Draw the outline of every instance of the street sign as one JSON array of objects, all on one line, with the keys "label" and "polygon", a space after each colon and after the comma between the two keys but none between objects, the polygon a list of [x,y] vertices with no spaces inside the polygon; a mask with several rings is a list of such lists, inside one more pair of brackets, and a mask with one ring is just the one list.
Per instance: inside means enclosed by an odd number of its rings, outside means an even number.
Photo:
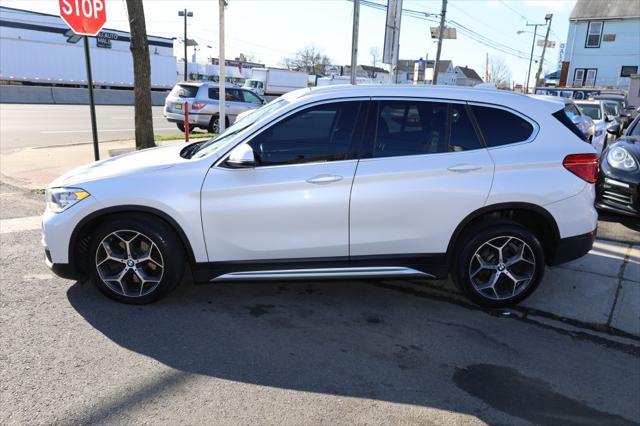
[{"label": "street sign", "polygon": [[[555,41],[549,40],[547,40],[546,45],[547,48],[554,48],[555,46]],[[538,45],[536,46],[543,47],[545,44],[545,40],[543,39],[538,39],[536,44]]]},{"label": "street sign", "polygon": [[[87,77],[87,83],[89,94],[89,101],[94,153],[95,160],[99,161],[99,151],[95,107],[95,103],[89,44],[88,36],[94,36],[99,33],[106,21],[106,0],[59,0],[60,16],[76,35],[82,35],[84,42],[84,47]],[[110,47],[110,40],[103,36],[103,40],[98,39],[98,43],[99,47],[107,47],[105,39],[108,40],[108,47]],[[79,40],[67,33],[65,32],[68,42],[75,43]]]},{"label": "street sign", "polygon": [[106,22],[106,0],[59,0],[60,16],[76,34],[95,36],[99,32]]},{"label": "street sign", "polygon": [[[456,28],[450,27],[445,27],[443,31],[443,39],[457,39],[457,33]],[[430,27],[431,38],[434,39],[438,39],[439,37],[440,28],[438,27]]]},{"label": "street sign", "polygon": [[398,60],[398,55],[400,32],[402,5],[402,0],[388,0],[386,21],[384,43],[382,63],[396,65]]}]

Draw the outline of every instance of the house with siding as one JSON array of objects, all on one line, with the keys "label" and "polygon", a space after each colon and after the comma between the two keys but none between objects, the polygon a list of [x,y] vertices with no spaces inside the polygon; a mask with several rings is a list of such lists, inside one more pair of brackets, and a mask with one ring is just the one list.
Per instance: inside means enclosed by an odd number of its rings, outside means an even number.
[{"label": "house with siding", "polygon": [[455,85],[460,86],[474,86],[478,84],[483,83],[482,79],[473,68],[456,66],[454,71],[455,73]]},{"label": "house with siding", "polygon": [[637,74],[640,66],[640,0],[578,0],[570,16],[570,23],[561,79],[561,85],[566,82],[566,86],[580,87],[587,86],[605,87],[625,89],[629,87],[630,75]]}]

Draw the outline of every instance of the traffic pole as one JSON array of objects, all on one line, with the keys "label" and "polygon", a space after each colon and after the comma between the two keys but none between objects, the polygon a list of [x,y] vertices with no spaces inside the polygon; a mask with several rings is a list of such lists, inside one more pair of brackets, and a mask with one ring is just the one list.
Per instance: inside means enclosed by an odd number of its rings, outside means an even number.
[{"label": "traffic pole", "polygon": [[190,128],[189,121],[189,105],[187,101],[185,101],[184,104],[184,111],[185,121],[184,125],[185,133],[185,142],[188,143],[189,141],[189,132]]},{"label": "traffic pole", "polygon": [[224,11],[226,4],[226,0],[219,0],[219,102],[218,133],[220,134],[224,133],[226,125],[226,110],[225,75],[226,70],[225,47]]},{"label": "traffic pole", "polygon": [[99,161],[99,152],[98,139],[96,119],[95,108],[95,104],[93,86],[92,72],[90,56],[89,41],[87,36],[85,34],[84,39],[84,45],[86,65],[88,87],[89,91],[90,112],[93,140],[94,155],[95,161]]}]

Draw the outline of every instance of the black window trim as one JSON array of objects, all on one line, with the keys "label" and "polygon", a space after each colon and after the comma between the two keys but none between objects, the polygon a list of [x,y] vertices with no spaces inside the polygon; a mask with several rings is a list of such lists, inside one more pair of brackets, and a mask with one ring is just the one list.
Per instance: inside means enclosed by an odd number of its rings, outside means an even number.
[{"label": "black window trim", "polygon": [[[588,25],[585,38],[585,43],[584,47],[587,48],[600,48],[601,46],[603,33],[604,31],[604,21],[592,20],[594,21],[588,21]],[[597,46],[590,46],[588,45],[588,41],[590,34],[591,23],[600,23],[601,25]],[[586,78],[586,73],[585,76]]]},{"label": "black window trim", "polygon": [[226,167],[225,164],[230,154],[234,149],[242,144],[249,143],[253,138],[291,116],[306,109],[309,109],[320,105],[347,102],[352,102],[357,101],[361,103],[356,122],[357,127],[354,133],[356,139],[359,138],[361,140],[351,141],[344,159],[335,161],[325,162],[320,161],[291,164],[285,164],[261,166],[255,167],[263,170],[272,168],[293,167],[298,167],[307,165],[344,162],[351,161],[357,161],[359,156],[354,148],[361,145],[366,127],[366,121],[369,117],[368,110],[368,102],[372,98],[360,96],[361,97],[339,98],[325,99],[312,102],[301,105],[279,116],[274,120],[266,123],[249,134],[236,144],[230,147],[216,159],[212,166],[222,170],[237,171],[242,171],[253,170],[253,168],[234,168]]},{"label": "black window trim", "polygon": [[475,116],[473,113],[472,108],[470,108],[474,124],[478,126],[478,130],[481,136],[486,149],[491,150],[499,149],[531,143],[535,140],[539,132],[540,127],[537,121],[522,113],[509,107],[503,105],[473,101],[467,101],[467,106],[476,106],[487,107],[504,110],[513,114],[521,118],[531,124],[534,129],[528,139],[521,141],[495,146],[487,146],[485,141],[484,136],[480,130],[479,125]]}]

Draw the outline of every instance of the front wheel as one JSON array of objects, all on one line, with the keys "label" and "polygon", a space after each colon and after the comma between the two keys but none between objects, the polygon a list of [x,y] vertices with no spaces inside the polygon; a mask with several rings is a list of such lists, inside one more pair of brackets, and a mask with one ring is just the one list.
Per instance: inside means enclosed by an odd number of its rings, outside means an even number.
[{"label": "front wheel", "polygon": [[481,227],[477,227],[464,234],[455,259],[453,275],[454,280],[463,293],[474,302],[482,306],[496,308],[514,305],[528,297],[540,283],[544,273],[545,261],[543,248],[537,237],[527,228],[515,223],[499,223]]},{"label": "front wheel", "polygon": [[164,222],[152,216],[132,216],[126,215],[120,218],[108,220],[99,226],[92,237],[90,262],[91,280],[102,293],[120,302],[131,304],[141,304],[153,302],[165,296],[181,281],[185,264],[185,257],[181,242],[171,227]]}]

